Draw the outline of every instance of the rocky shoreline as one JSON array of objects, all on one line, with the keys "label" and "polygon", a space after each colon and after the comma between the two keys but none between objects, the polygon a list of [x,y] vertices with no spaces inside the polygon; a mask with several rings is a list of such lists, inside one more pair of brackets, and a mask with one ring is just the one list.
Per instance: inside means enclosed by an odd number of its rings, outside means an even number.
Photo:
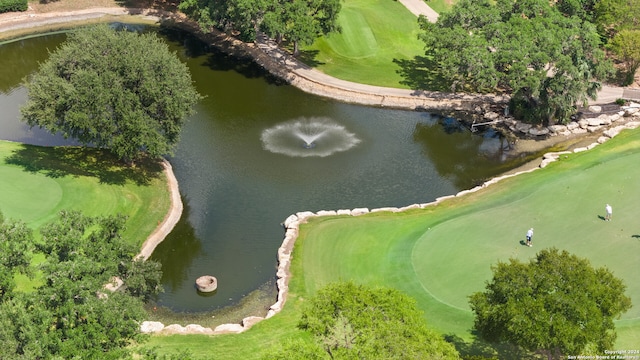
[{"label": "rocky shoreline", "polygon": [[[288,56],[266,38],[260,38],[255,44],[247,44],[225,34],[217,32],[203,34],[197,25],[176,14],[160,12],[156,10],[114,8],[110,9],[92,9],[62,14],[48,14],[44,17],[28,16],[14,21],[0,22],[0,32],[22,29],[31,29],[37,26],[86,20],[109,15],[137,15],[149,20],[163,21],[199,35],[202,40],[236,56],[249,57],[273,75],[294,86],[309,93],[330,98],[347,103],[422,111],[457,111],[471,113],[489,123],[482,126],[501,124],[517,136],[516,151],[532,151],[532,146],[517,145],[532,141],[544,148],[575,139],[583,141],[597,135],[597,141],[585,147],[576,147],[573,152],[584,151],[606,141],[624,129],[637,127],[640,123],[640,105],[635,104],[612,115],[605,115],[592,119],[584,119],[562,126],[539,128],[518,122],[493,110],[506,107],[508,97],[495,95],[450,94],[422,91],[407,91],[347,83],[327,76],[324,81],[304,75],[312,70]],[[385,211],[396,212],[432,206],[446,199],[474,192],[503,179],[540,168],[557,159],[563,152],[546,154],[539,166],[493,179],[475,188],[437,199],[432,203],[410,205],[402,208],[382,208],[370,210],[366,208],[319,211],[315,213],[301,212],[289,216],[284,222],[286,229],[284,240],[278,251],[278,263],[277,278],[278,296],[265,317],[253,316],[244,318],[240,324],[222,324],[213,329],[194,324],[183,326],[175,324],[166,326],[160,322],[146,321],[141,324],[140,330],[145,333],[212,334],[237,333],[245,331],[258,322],[273,316],[282,310],[287,298],[290,274],[289,269],[292,250],[298,235],[299,225],[316,216],[358,216],[372,212]],[[168,216],[144,247],[140,255],[148,257],[152,249],[172,228],[175,216]],[[177,183],[172,186],[172,208],[181,208]],[[174,203],[174,194],[178,194],[179,206]],[[166,169],[169,179],[172,175],[169,165]]]}]

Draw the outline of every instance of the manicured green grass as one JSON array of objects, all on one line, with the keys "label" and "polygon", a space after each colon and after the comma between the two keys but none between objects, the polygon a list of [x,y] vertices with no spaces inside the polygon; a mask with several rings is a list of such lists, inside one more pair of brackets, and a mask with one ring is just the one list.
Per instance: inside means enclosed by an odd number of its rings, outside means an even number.
[{"label": "manicured green grass", "polygon": [[[567,155],[544,169],[510,178],[476,192],[423,209],[399,213],[379,212],[357,217],[341,216],[315,218],[302,226],[293,254],[289,297],[283,312],[240,335],[214,337],[168,336],[154,336],[146,346],[157,346],[162,353],[176,352],[185,347],[193,350],[194,358],[204,358],[217,348],[216,359],[260,359],[260,351],[286,338],[306,335],[296,329],[301,303],[326,283],[341,280],[350,280],[359,283],[394,287],[412,296],[424,311],[428,325],[443,334],[453,335],[467,342],[467,348],[471,347],[473,316],[467,301],[469,294],[484,289],[484,283],[491,278],[490,265],[513,258],[527,261],[543,248],[556,247],[589,259],[595,267],[606,266],[625,282],[634,307],[616,322],[618,337],[616,349],[633,349],[640,343],[640,284],[637,280],[640,274],[640,228],[637,224],[640,170],[640,129],[624,132],[614,139],[587,152]],[[521,244],[528,227],[535,227],[534,246],[530,248]],[[605,203],[610,203],[614,209],[612,222],[603,221]]]},{"label": "manicured green grass", "polygon": [[458,1],[456,0],[430,0],[426,1],[427,5],[439,14],[449,11],[449,9]]},{"label": "manicured green grass", "polygon": [[399,73],[400,67],[394,60],[407,60],[424,55],[424,43],[417,39],[419,32],[417,17],[409,12],[400,2],[381,0],[349,0],[344,2],[338,20],[343,33],[330,35],[319,39],[311,46],[303,48],[304,54],[302,59],[309,64],[317,64],[316,69],[338,78],[365,84],[406,88],[402,83],[403,79]]},{"label": "manicured green grass", "polygon": [[[356,218],[342,217],[316,219],[304,228],[304,244],[299,252],[301,268],[295,268],[294,274],[303,272],[307,292],[312,292],[330,280],[339,279],[399,288],[418,300],[420,307],[425,311],[428,323],[442,333],[452,333],[469,340],[473,317],[467,301],[469,295],[484,288],[484,283],[491,278],[490,265],[513,258],[528,261],[541,248],[556,247],[589,259],[594,266],[605,266],[625,282],[634,307],[620,318],[619,346],[637,344],[640,336],[640,283],[636,280],[640,274],[640,229],[637,225],[637,200],[640,190],[636,185],[640,176],[640,167],[634,165],[640,162],[640,130],[628,132],[590,152],[570,155],[542,170],[512,178],[474,194],[449,201],[430,209],[402,214],[374,214]],[[531,249],[521,244],[528,227],[535,227],[534,245]],[[614,208],[614,219],[610,222],[603,221],[604,206],[608,201]]]},{"label": "manicured green grass", "polygon": [[21,220],[35,231],[44,224],[55,220],[60,210],[78,210],[89,216],[124,214],[129,217],[123,237],[136,245],[141,245],[164,217],[169,209],[170,199],[165,177],[160,164],[148,162],[142,163],[135,167],[124,166],[118,161],[102,151],[77,147],[39,147],[4,141],[0,142],[0,210],[7,219]]}]

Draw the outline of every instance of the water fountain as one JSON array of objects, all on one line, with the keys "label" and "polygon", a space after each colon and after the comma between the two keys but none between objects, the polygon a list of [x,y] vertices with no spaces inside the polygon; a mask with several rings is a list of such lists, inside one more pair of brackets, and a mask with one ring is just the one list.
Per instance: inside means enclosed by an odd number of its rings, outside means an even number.
[{"label": "water fountain", "polygon": [[345,151],[357,145],[360,141],[354,134],[350,132],[343,126],[327,118],[303,118],[285,122],[264,130],[261,136],[264,148],[269,151],[294,157],[307,157],[311,156],[324,157],[331,155],[337,152]]}]

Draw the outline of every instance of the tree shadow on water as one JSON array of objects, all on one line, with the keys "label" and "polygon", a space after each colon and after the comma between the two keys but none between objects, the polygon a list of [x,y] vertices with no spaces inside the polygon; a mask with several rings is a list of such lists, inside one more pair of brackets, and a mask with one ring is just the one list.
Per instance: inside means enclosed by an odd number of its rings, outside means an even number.
[{"label": "tree shadow on water", "polygon": [[443,338],[455,347],[462,359],[470,360],[491,359],[505,360],[516,359],[528,360],[539,359],[540,357],[534,354],[530,353],[515,345],[503,343],[497,344],[489,343],[482,340],[475,336],[473,338],[469,343],[455,334],[447,334]]},{"label": "tree shadow on water", "polygon": [[40,173],[52,178],[59,178],[67,176],[81,176],[94,177],[104,184],[123,185],[130,181],[140,185],[148,185],[152,179],[158,178],[163,171],[162,165],[156,160],[146,158],[136,162],[135,166],[126,165],[108,151],[94,148],[76,147],[45,147],[29,145],[24,145],[19,149],[15,151],[5,159],[5,163],[23,167],[26,172]]}]

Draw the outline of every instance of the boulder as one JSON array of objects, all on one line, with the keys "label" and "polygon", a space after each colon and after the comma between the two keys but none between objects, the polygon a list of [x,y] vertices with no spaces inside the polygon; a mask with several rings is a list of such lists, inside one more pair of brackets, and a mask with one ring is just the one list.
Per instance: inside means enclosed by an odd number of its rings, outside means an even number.
[{"label": "boulder", "polygon": [[589,121],[585,119],[582,119],[578,121],[578,124],[580,128],[585,129],[589,126]]},{"label": "boulder", "polygon": [[185,332],[189,334],[209,334],[209,335],[214,333],[212,329],[204,327],[198,324],[188,324],[185,328]]},{"label": "boulder", "polygon": [[577,122],[573,121],[567,124],[567,130],[569,130],[571,131],[580,127],[580,126]]},{"label": "boulder", "polygon": [[243,326],[239,324],[221,324],[214,329],[214,333],[217,334],[240,333],[245,330]]},{"label": "boulder", "polygon": [[173,324],[166,326],[163,330],[164,333],[177,334],[186,334],[186,328],[178,324]]},{"label": "boulder", "polygon": [[531,128],[528,133],[535,136],[547,135],[549,133],[549,129],[545,127],[541,127],[543,128]]},{"label": "boulder", "polygon": [[495,112],[491,111],[488,112],[484,114],[484,119],[491,121],[492,121],[496,120],[499,116],[499,114]]},{"label": "boulder", "polygon": [[602,119],[598,118],[592,118],[587,120],[588,127],[594,127],[602,125]]},{"label": "boulder", "polygon": [[249,329],[250,328],[257,323],[265,319],[262,317],[254,316],[250,316],[245,318],[242,321],[242,325],[245,329]]},{"label": "boulder", "polygon": [[396,207],[382,207],[384,208],[379,208],[373,209],[369,212],[398,212],[398,208]]},{"label": "boulder", "polygon": [[366,214],[370,212],[368,208],[353,208],[355,209],[351,210],[351,214],[352,216],[356,216]]},{"label": "boulder", "polygon": [[552,134],[559,133],[563,132],[567,130],[567,126],[563,125],[552,125],[548,127],[549,130]]},{"label": "boulder", "polygon": [[286,227],[284,228],[289,228],[292,224],[297,223],[298,219],[298,217],[294,214],[293,214],[286,218],[283,224]]},{"label": "boulder", "polygon": [[523,133],[528,133],[532,126],[531,124],[528,124],[520,122],[515,125],[515,130],[516,130]]},{"label": "boulder", "polygon": [[590,105],[587,110],[590,112],[595,113],[600,113],[602,111],[602,107],[600,106],[594,105]]},{"label": "boulder", "polygon": [[165,327],[163,323],[155,321],[143,321],[140,327],[140,331],[143,333],[154,333],[162,331]]}]

